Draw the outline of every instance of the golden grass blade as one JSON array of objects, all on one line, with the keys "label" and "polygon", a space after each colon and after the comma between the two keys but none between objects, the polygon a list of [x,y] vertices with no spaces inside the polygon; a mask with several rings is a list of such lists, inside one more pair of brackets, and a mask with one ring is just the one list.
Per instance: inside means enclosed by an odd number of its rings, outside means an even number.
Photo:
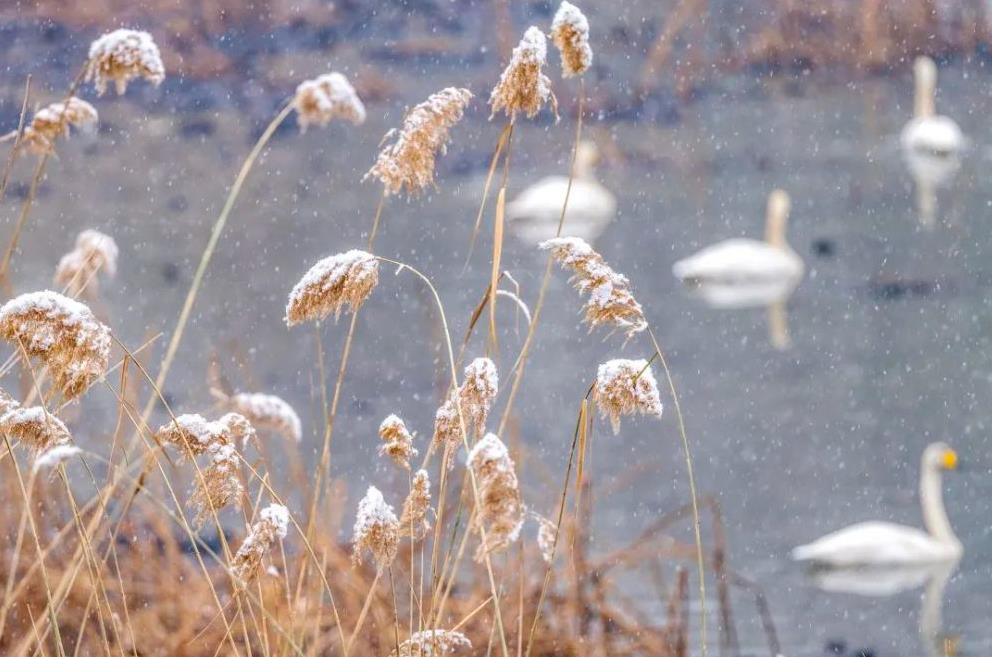
[{"label": "golden grass blade", "polygon": [[498,344],[496,332],[496,303],[500,271],[503,241],[505,210],[505,194],[506,190],[505,186],[498,191],[494,224],[494,228],[491,276],[489,290],[489,336],[494,354],[498,351]]}]

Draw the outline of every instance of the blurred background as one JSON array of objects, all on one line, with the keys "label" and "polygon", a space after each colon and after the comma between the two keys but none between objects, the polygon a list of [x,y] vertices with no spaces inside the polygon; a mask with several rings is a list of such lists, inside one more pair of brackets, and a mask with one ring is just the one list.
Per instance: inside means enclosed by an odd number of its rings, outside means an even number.
[{"label": "blurred background", "polygon": [[[722,507],[729,565],[764,590],[784,655],[984,655],[992,648],[992,477],[989,434],[992,423],[992,190],[987,181],[990,151],[992,5],[984,0],[679,0],[585,0],[595,61],[586,77],[585,136],[598,147],[594,178],[616,197],[617,211],[597,225],[596,248],[628,278],[669,355],[697,461],[699,488]],[[16,128],[27,75],[32,76],[30,109],[61,98],[99,34],[122,25],[151,31],[162,51],[168,77],[159,88],[137,83],[122,97],[82,91],[102,115],[97,133],[73,135],[50,164],[12,267],[14,293],[49,287],[54,267],[82,229],[96,228],[115,237],[121,251],[117,278],[105,283],[94,308],[132,348],[172,328],[206,239],[240,163],[269,120],[302,80],[336,69],[347,74],[368,106],[368,121],[360,128],[338,123],[302,134],[288,120],[248,180],[208,274],[165,396],[176,411],[198,412],[211,407],[207,373],[212,359],[235,389],[273,392],[292,402],[304,419],[304,454],[316,451],[322,431],[316,341],[335,372],[347,323],[287,329],[283,321],[287,293],[316,259],[363,244],[381,190],[360,180],[374,160],[382,134],[401,123],[405,110],[445,86],[466,86],[477,95],[439,165],[437,191],[415,200],[391,199],[385,208],[377,253],[416,265],[436,281],[457,341],[488,283],[492,225],[488,215],[468,269],[464,269],[490,157],[503,123],[489,120],[485,102],[511,50],[528,24],[547,30],[557,4],[539,1],[108,0],[4,1],[0,9],[0,133]],[[332,474],[343,479],[352,502],[371,481],[399,496],[407,482],[375,457],[377,426],[386,414],[397,413],[426,440],[447,379],[439,323],[430,298],[415,278],[386,271],[362,314],[335,438]],[[947,440],[973,468],[944,482],[946,503],[966,553],[959,567],[867,595],[822,584],[788,559],[789,549],[851,522],[879,518],[919,525],[917,482],[921,450],[933,440]],[[588,332],[578,323],[580,298],[557,271],[510,427],[529,504],[549,515],[555,502],[527,492],[558,488],[579,404],[599,362],[611,357],[648,357],[650,344]],[[662,422],[626,420],[618,437],[600,422],[590,448],[593,552],[604,555],[629,543],[688,498],[671,401]],[[674,262],[719,239],[764,235],[766,199],[778,187],[792,196],[788,241],[806,264],[803,280],[774,301],[722,304],[685,290],[670,272]],[[898,135],[913,115],[913,59],[923,53],[938,61],[937,109],[957,120],[968,142],[946,174],[926,183],[930,199],[921,204],[919,170],[906,165]],[[554,59],[549,68],[563,119],[545,113],[515,129],[508,192],[510,199],[546,175],[567,174],[580,86],[561,79]],[[502,256],[526,303],[534,304],[545,260],[527,231],[511,225]],[[116,400],[97,390],[75,412],[81,443],[104,441],[115,425]],[[732,591],[742,654],[767,654],[766,637],[749,591]],[[525,319],[508,303],[500,305],[500,371],[507,374],[526,332]],[[21,160],[0,208],[0,228],[10,234],[30,184],[32,162]],[[642,574],[619,579],[648,617],[664,607],[653,583]],[[666,529],[680,545],[692,539],[686,521]],[[665,577],[673,557],[658,542],[659,577]],[[161,339],[144,354],[151,365],[161,357]],[[483,353],[482,335],[467,353]],[[704,540],[715,539],[706,518]]]}]

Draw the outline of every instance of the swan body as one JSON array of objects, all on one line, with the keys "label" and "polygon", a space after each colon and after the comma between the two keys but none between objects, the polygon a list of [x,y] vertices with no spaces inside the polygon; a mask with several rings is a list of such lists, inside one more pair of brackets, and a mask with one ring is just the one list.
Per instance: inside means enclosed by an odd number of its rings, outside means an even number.
[{"label": "swan body", "polygon": [[[576,153],[575,171],[561,236],[579,237],[590,243],[599,237],[615,216],[617,207],[616,197],[605,187],[592,177],[592,168],[598,156],[595,146],[590,142],[581,142]],[[568,188],[568,176],[554,175],[542,179],[527,188],[506,205],[506,215],[509,228],[518,238],[528,243],[538,243],[556,237],[562,209]]]},{"label": "swan body", "polygon": [[941,485],[941,470],[955,470],[957,463],[957,454],[943,443],[933,443],[924,452],[921,468],[920,494],[926,531],[887,522],[862,522],[827,535],[811,543],[795,548],[792,552],[793,559],[812,563],[821,567],[832,568],[881,567],[919,565],[955,561],[961,557],[963,548],[950,526],[943,503]]},{"label": "swan body", "polygon": [[922,157],[928,157],[940,159],[952,158],[960,153],[966,145],[966,140],[963,133],[957,123],[947,116],[935,115],[918,117],[909,121],[902,131],[900,138],[901,145],[906,153]]}]

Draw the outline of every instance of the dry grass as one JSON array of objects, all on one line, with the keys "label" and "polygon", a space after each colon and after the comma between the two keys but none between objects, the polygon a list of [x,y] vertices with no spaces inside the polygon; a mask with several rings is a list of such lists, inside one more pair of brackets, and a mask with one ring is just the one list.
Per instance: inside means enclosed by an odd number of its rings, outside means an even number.
[{"label": "dry grass", "polygon": [[[582,400],[571,450],[557,456],[564,473],[562,485],[527,489],[523,466],[553,467],[510,449],[499,436],[510,412],[509,400],[496,434],[489,417],[501,393],[496,365],[489,357],[475,358],[460,371],[443,305],[431,280],[408,262],[400,268],[429,289],[441,320],[451,382],[418,469],[416,435],[395,415],[382,422],[381,451],[409,474],[409,492],[391,500],[373,485],[358,504],[344,504],[344,487],[358,482],[330,479],[331,436],[358,312],[378,283],[378,263],[403,264],[372,254],[383,203],[376,210],[367,251],[354,250],[319,261],[291,292],[285,316],[290,325],[351,310],[352,316],[331,399],[323,387],[325,431],[321,458],[306,471],[299,416],[285,401],[263,392],[235,393],[213,375],[213,392],[225,414],[212,421],[194,411],[176,415],[160,393],[221,232],[248,173],[277,127],[295,107],[302,115],[318,107],[287,100],[243,164],[213,230],[156,376],[130,351],[82,303],[52,291],[21,295],[0,308],[0,334],[12,344],[4,374],[19,370],[34,384],[19,399],[0,393],[0,526],[0,653],[21,655],[265,655],[420,656],[447,654],[493,654],[521,656],[648,655],[679,657],[689,654],[689,576],[672,565],[703,555],[695,496],[696,546],[663,535],[679,514],[611,554],[592,553],[589,537],[595,498],[583,464],[593,445],[588,400]],[[575,270],[580,290],[589,294],[587,321],[622,329],[631,338],[647,332],[677,401],[664,358],[627,281],[585,245],[555,242],[553,255]],[[494,109],[531,115],[554,98],[543,72],[543,33],[536,32],[512,60],[494,94]],[[590,387],[591,398],[614,420],[633,411],[660,417],[661,399],[647,360],[631,361]],[[448,105],[414,108],[400,134],[431,152],[417,163],[413,187],[434,182],[433,162],[470,95],[455,89]],[[61,280],[70,296],[83,294],[99,270],[112,274],[118,254],[105,241],[81,240]],[[651,572],[675,569],[675,585],[658,587],[667,614],[652,619],[626,598],[618,581],[620,571]],[[109,46],[95,53],[97,84],[124,83],[137,76],[159,81],[146,46],[133,61]],[[78,398],[96,386],[119,402],[116,427],[92,427],[85,413],[69,422],[64,401]],[[715,530],[713,552],[705,557],[719,582],[722,637],[733,637],[722,534]],[[78,451],[71,435],[79,429],[109,438],[90,452]],[[297,465],[288,476],[266,456],[274,443]],[[497,274],[471,324],[496,299]],[[169,414],[156,431],[148,424],[156,404]],[[352,508],[355,516],[350,545],[341,536]],[[140,38],[130,33],[114,42],[121,48]],[[396,142],[388,156],[409,160]],[[510,169],[505,152],[503,190]],[[539,312],[535,312],[528,337],[536,330]],[[316,360],[324,379],[323,350]],[[468,462],[454,458],[464,446]],[[677,412],[687,456],[688,441]]]}]

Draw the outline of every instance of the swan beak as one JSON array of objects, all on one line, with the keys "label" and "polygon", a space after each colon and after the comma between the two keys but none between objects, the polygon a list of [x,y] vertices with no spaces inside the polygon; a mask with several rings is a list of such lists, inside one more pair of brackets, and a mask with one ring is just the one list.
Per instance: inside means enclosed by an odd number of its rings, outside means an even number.
[{"label": "swan beak", "polygon": [[942,455],[941,464],[942,468],[946,470],[956,470],[959,466],[959,459],[957,454],[953,449],[949,449]]}]

